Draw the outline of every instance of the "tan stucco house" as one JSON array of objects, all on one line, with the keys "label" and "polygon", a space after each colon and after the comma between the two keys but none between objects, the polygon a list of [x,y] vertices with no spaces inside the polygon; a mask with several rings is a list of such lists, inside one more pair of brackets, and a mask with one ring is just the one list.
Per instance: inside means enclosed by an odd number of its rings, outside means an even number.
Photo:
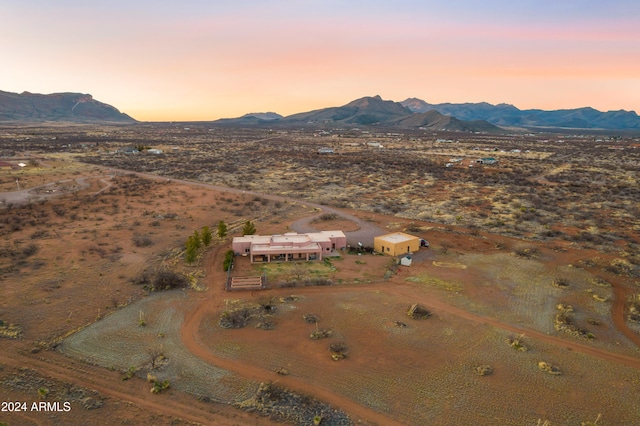
[{"label": "tan stucco house", "polygon": [[374,238],[374,250],[380,253],[393,256],[398,256],[403,254],[416,252],[419,251],[420,245],[420,238],[415,236],[400,232],[399,232],[379,236]]},{"label": "tan stucco house", "polygon": [[346,235],[341,231],[319,231],[321,232],[303,234],[287,233],[280,235],[263,236],[257,235],[249,235],[233,238],[232,249],[236,255],[250,256],[251,262],[276,262],[322,260],[323,256],[332,255],[334,251],[346,248]]}]

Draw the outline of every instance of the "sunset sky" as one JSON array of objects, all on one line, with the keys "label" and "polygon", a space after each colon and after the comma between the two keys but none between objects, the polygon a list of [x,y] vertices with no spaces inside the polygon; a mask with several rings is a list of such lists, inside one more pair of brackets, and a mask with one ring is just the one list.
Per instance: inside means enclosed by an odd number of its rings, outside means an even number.
[{"label": "sunset sky", "polygon": [[271,110],[284,115],[344,104],[359,97],[379,95],[384,99],[399,101],[415,96],[431,103],[470,102],[510,103],[520,108],[558,109],[591,106],[600,110],[640,110],[640,0],[455,0],[451,1],[411,0],[261,0],[212,1],[124,0],[23,0],[0,2],[0,91],[41,93],[72,92],[88,93],[137,119],[147,121],[182,120],[209,120]]}]

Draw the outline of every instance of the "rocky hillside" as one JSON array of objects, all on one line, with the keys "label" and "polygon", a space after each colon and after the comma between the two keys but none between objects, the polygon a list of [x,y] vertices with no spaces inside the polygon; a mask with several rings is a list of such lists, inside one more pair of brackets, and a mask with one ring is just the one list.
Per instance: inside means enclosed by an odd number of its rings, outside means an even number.
[{"label": "rocky hillside", "polygon": [[136,121],[112,106],[95,100],[88,94],[73,93],[35,94],[27,92],[15,93],[0,91],[0,121],[39,122],[47,121],[88,123],[105,122],[131,123]]}]

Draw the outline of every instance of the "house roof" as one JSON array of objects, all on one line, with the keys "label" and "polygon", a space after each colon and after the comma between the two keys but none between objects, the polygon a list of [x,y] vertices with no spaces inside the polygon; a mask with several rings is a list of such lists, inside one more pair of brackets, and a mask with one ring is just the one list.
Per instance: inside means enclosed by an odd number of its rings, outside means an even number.
[{"label": "house roof", "polygon": [[419,237],[400,232],[395,232],[397,233],[393,233],[375,237],[376,239],[380,239],[387,242],[395,244],[407,241],[419,240]]},{"label": "house roof", "polygon": [[346,238],[345,234],[341,231],[319,231],[319,232],[303,234],[298,234],[294,232],[277,235],[266,236],[254,235],[248,235],[241,237],[234,237],[234,242],[250,242],[253,246],[258,245],[270,245],[275,246],[293,243],[302,244],[306,242],[310,243],[329,242],[331,238]]}]

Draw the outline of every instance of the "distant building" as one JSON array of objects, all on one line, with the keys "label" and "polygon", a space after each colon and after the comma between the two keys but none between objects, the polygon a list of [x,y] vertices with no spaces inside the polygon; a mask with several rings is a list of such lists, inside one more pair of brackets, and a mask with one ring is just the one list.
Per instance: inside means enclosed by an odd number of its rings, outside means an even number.
[{"label": "distant building", "polygon": [[492,157],[486,157],[488,158],[484,158],[478,159],[477,158],[476,163],[480,164],[489,165],[497,164],[498,162],[498,160]]},{"label": "distant building", "polygon": [[125,147],[121,148],[117,148],[116,153],[133,154],[138,154],[139,152],[139,150],[137,148],[133,147]]},{"label": "distant building", "polygon": [[257,235],[249,235],[233,238],[232,249],[236,255],[250,256],[251,263],[260,262],[277,262],[322,260],[323,256],[329,255],[338,250],[346,247],[346,235],[341,231],[319,231],[321,232],[303,234],[287,233],[280,235],[263,236]]},{"label": "distant building", "polygon": [[158,149],[148,149],[145,151],[149,154],[162,154],[163,152],[162,150]]},{"label": "distant building", "polygon": [[419,251],[420,245],[420,238],[415,236],[400,232],[399,232],[379,236],[374,238],[374,250],[380,253],[392,256],[397,256],[408,253],[411,253]]},{"label": "distant building", "polygon": [[334,149],[330,148],[321,148],[318,150],[318,154],[334,154]]}]

